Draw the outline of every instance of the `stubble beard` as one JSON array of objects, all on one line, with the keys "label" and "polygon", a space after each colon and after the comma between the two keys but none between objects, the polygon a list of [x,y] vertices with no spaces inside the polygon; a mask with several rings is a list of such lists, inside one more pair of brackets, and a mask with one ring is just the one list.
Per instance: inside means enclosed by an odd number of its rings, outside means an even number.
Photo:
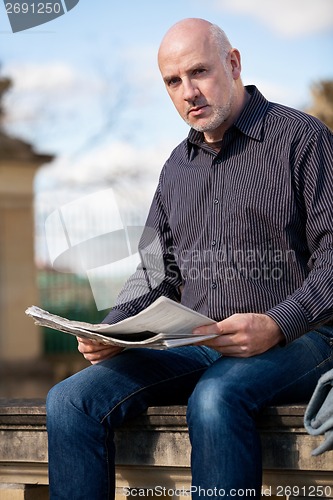
[{"label": "stubble beard", "polygon": [[211,117],[206,121],[202,125],[193,123],[188,120],[185,120],[187,124],[195,130],[199,132],[210,132],[215,130],[223,123],[228,119],[231,113],[232,106],[231,99],[225,105],[221,106],[214,106],[212,109],[213,112]]},{"label": "stubble beard", "polygon": [[212,113],[211,117],[206,120],[202,125],[191,122],[185,118],[186,123],[195,130],[199,132],[211,132],[217,129],[223,123],[227,121],[231,114],[233,105],[235,98],[235,92],[233,86],[233,82],[230,76],[230,92],[226,103],[220,106],[216,105],[211,105]]}]

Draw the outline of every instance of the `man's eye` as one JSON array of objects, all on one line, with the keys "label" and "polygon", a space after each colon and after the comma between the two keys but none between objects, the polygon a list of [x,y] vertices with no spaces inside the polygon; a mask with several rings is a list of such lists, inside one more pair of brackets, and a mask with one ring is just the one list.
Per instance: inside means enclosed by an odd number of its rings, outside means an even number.
[{"label": "man's eye", "polygon": [[168,85],[169,86],[174,86],[178,84],[180,80],[179,78],[173,78],[167,81]]},{"label": "man's eye", "polygon": [[195,75],[203,73],[206,71],[204,68],[197,68],[199,69],[195,69],[193,72],[193,75]]}]

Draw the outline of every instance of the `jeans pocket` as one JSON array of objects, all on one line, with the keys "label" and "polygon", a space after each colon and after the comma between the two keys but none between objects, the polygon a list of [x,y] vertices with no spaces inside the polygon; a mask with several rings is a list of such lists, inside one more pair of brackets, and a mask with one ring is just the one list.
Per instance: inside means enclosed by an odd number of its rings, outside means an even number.
[{"label": "jeans pocket", "polygon": [[325,326],[325,325],[321,327],[316,329],[315,332],[317,332],[333,349],[333,327],[331,326]]},{"label": "jeans pocket", "polygon": [[305,335],[305,339],[310,345],[312,354],[316,359],[319,365],[320,364],[333,357],[333,327],[322,326],[312,331]]}]

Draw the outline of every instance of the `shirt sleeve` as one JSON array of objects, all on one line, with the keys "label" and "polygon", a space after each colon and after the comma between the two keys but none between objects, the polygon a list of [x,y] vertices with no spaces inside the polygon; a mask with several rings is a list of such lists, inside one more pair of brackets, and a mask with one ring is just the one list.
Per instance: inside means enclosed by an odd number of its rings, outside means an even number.
[{"label": "shirt sleeve", "polygon": [[333,135],[325,126],[319,131],[314,134],[303,149],[295,168],[294,180],[305,225],[305,236],[310,257],[307,264],[309,272],[301,287],[283,301],[265,313],[277,322],[285,336],[287,343],[320,325],[330,321],[333,317],[333,204],[332,199],[333,177]]},{"label": "shirt sleeve", "polygon": [[175,261],[172,251],[173,245],[171,231],[161,198],[161,178],[154,196],[143,232],[139,243],[138,250],[140,257],[140,263],[136,271],[126,282],[118,296],[115,305],[102,322],[112,324],[138,313],[147,307],[160,296],[165,296],[177,301],[180,301],[180,287],[182,283],[180,271]]}]

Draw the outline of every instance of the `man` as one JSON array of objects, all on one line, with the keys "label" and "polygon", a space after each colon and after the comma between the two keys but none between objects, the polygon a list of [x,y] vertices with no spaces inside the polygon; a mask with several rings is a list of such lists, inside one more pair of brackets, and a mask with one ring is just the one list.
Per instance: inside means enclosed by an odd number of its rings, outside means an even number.
[{"label": "man", "polygon": [[48,420],[51,499],[112,499],[114,492],[114,459],[113,430],[129,418],[141,413],[150,405],[188,403],[187,417],[192,448],[191,462],[194,498],[216,491],[216,498],[231,494],[236,498],[243,498],[243,489],[254,489],[259,499],[262,473],[260,442],[255,423],[255,416],[267,405],[308,400],[321,374],[333,367],[333,276],[332,133],[316,119],[298,111],[268,102],[254,86],[243,87],[239,52],[231,46],[223,31],[205,20],[185,19],[171,28],[162,41],[158,56],[159,67],[168,92],[178,112],[191,128],[188,138],[175,149],[164,166],[147,221],[147,227],[153,228],[159,236],[164,256],[164,278],[147,291],[145,263],[126,283],[106,321],[113,323],[137,313],[163,294],[213,318],[216,324],[198,329],[204,334],[219,333],[216,338],[197,345],[161,351],[142,349],[122,350],[79,339],[79,350],[93,365],[57,385],[48,395]]}]

